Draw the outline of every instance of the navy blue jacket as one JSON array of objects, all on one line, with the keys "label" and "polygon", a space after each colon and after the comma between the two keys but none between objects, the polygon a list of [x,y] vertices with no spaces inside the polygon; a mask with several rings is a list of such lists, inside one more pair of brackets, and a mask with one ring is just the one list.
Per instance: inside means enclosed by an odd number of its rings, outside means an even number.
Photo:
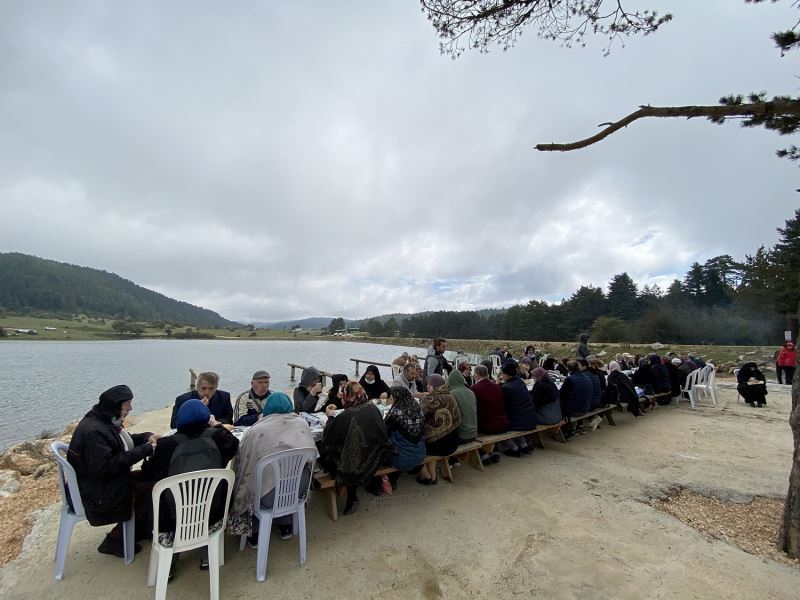
[{"label": "navy blue jacket", "polygon": [[[209,411],[219,422],[232,425],[233,411],[229,392],[217,390],[210,400],[208,404]],[[198,391],[194,390],[176,397],[172,412],[170,423],[171,428],[176,428],[176,421],[179,408],[186,401],[190,399],[199,399]]]},{"label": "navy blue jacket", "polygon": [[594,391],[592,383],[587,374],[582,372],[571,372],[564,382],[560,391],[560,395],[562,400],[562,405],[570,415],[587,412],[591,409],[591,404]]},{"label": "navy blue jacket", "polygon": [[513,377],[501,385],[501,390],[503,395],[505,410],[509,425],[508,431],[522,431],[534,429],[537,425],[537,419],[534,404],[530,394],[524,382],[519,377]]}]

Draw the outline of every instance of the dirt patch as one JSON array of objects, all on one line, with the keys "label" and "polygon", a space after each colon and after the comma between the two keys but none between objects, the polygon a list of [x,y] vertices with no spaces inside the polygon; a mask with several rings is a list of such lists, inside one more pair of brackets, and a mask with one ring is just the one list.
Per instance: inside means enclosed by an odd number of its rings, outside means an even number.
[{"label": "dirt patch", "polygon": [[663,497],[653,499],[651,503],[655,508],[669,514],[690,526],[714,538],[729,542],[751,554],[768,558],[789,565],[800,567],[800,560],[791,559],[777,549],[776,542],[784,505],[783,499],[778,498],[756,497],[748,502],[735,502],[702,495],[689,490],[680,488],[671,490]]},{"label": "dirt patch", "polygon": [[58,486],[57,474],[53,471],[35,480],[31,477],[22,477],[22,486],[19,492],[9,497],[0,497],[0,567],[16,557],[20,551],[25,538],[30,531],[32,524],[28,515],[32,512],[60,501],[60,493]]}]

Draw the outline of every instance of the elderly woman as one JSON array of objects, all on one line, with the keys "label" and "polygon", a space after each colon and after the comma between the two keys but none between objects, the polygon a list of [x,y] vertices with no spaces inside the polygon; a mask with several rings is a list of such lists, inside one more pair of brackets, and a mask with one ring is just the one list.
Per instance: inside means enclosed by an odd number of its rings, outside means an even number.
[{"label": "elderly woman", "polygon": [[626,374],[622,372],[621,365],[616,361],[611,361],[608,366],[609,372],[607,380],[606,399],[608,404],[620,405],[623,403],[627,403],[627,410],[637,417],[642,415],[639,403],[638,395],[632,381]]},{"label": "elderly woman", "polygon": [[408,389],[398,386],[394,386],[390,389],[391,407],[385,418],[385,424],[390,442],[395,448],[398,453],[389,457],[389,464],[399,471],[387,475],[394,489],[396,484],[400,471],[409,471],[420,465],[426,456],[425,433],[425,417],[421,408]]},{"label": "elderly woman", "polygon": [[355,514],[358,506],[357,487],[368,483],[390,454],[394,453],[394,449],[390,443],[384,421],[378,408],[370,402],[360,384],[351,380],[345,385],[343,399],[344,411],[337,416],[333,417],[333,406],[325,407],[328,419],[320,446],[320,462],[335,480],[337,488],[343,486],[347,487],[347,498],[343,515]]},{"label": "elderly woman", "polygon": [[[258,520],[253,516],[254,490],[257,463],[262,458],[287,449],[308,448],[316,448],[307,423],[303,418],[293,412],[294,407],[292,402],[284,392],[273,392],[267,399],[262,411],[263,417],[249,430],[242,440],[234,465],[236,476],[227,526],[227,532],[236,535],[248,534],[248,543],[252,546],[256,546],[258,537]],[[267,490],[260,500],[261,507],[270,508],[274,500],[274,474],[272,469],[267,469],[262,482],[262,490]],[[272,520],[282,540],[288,539],[292,537],[293,516],[284,516]],[[300,487],[302,496],[306,493],[311,475],[310,470],[306,469],[301,478]]]},{"label": "elderly woman", "polygon": [[[462,420],[456,399],[452,394],[443,376],[437,374],[433,374],[428,377],[427,386],[427,394],[420,402],[420,406],[425,416],[425,426],[426,450],[428,455],[437,456],[448,456],[454,452],[459,444],[459,428]],[[437,481],[436,463],[424,465],[416,481],[424,485],[435,485]]]},{"label": "elderly woman", "polygon": [[532,373],[532,378],[535,382],[531,391],[531,397],[533,401],[536,418],[538,424],[550,425],[559,423],[562,419],[560,407],[558,388],[550,378],[546,370],[541,367],[536,367]]},{"label": "elderly woman", "polygon": [[737,392],[744,398],[745,402],[751,406],[761,407],[766,404],[766,400],[767,390],[765,377],[755,362],[747,362],[739,370],[737,374]]},{"label": "elderly woman", "polygon": [[369,365],[359,381],[359,383],[369,399],[384,399],[389,397],[389,386],[382,379],[379,371],[377,365]]}]

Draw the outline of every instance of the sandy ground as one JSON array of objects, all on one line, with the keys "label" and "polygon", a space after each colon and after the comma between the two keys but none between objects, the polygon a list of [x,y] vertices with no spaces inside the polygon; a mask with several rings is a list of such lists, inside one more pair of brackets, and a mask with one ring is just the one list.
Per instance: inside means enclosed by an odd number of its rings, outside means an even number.
[{"label": "sandy ground", "polygon": [[[321,495],[313,497],[308,514],[308,562],[298,567],[298,542],[272,538],[266,583],[255,582],[255,550],[238,551],[237,539],[227,538],[225,566],[221,569],[221,597],[228,599],[260,598],[267,594],[287,599],[323,597],[386,598],[721,598],[786,599],[799,597],[800,568],[752,555],[727,542],[715,540],[649,505],[649,499],[676,485],[728,500],[746,501],[755,495],[774,497],[785,495],[791,458],[791,434],[787,421],[791,403],[788,392],[770,392],[768,406],[760,410],[736,403],[735,390],[719,390],[720,407],[663,407],[639,419],[617,413],[617,428],[604,425],[598,431],[571,439],[566,446],[547,439],[546,448],[521,459],[507,458],[481,473],[465,465],[455,470],[456,483],[423,488],[404,476],[395,495],[375,499],[362,491],[360,512],[333,523],[326,517]],[[149,546],[127,567],[118,559],[95,552],[107,528],[76,527],[62,582],[53,580],[53,556],[58,524],[58,505],[42,510],[19,558],[0,570],[0,596],[5,599],[153,598],[153,589],[146,587]],[[203,598],[208,594],[208,574],[197,569],[198,557],[190,554],[180,561],[177,576],[168,589],[168,598]],[[164,410],[145,415],[135,428],[162,430],[168,416]]]}]

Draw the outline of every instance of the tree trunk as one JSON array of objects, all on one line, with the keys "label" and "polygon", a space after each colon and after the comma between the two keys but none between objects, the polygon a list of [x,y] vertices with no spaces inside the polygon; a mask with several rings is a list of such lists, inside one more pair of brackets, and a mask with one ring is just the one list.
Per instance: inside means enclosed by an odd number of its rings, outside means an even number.
[{"label": "tree trunk", "polygon": [[794,442],[794,449],[789,484],[778,541],[779,549],[787,553],[790,557],[800,559],[800,373],[796,373],[792,387],[792,409],[789,421],[792,430]]}]

